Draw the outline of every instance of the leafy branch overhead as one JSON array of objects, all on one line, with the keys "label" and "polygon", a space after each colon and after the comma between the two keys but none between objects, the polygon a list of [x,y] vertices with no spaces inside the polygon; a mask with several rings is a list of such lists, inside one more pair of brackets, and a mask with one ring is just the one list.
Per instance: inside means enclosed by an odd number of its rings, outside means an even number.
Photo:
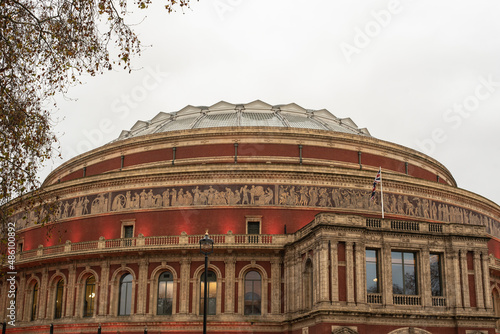
[{"label": "leafy branch overhead", "polygon": [[[114,67],[118,67],[130,70],[133,56],[139,54],[141,49],[140,41],[135,33],[125,21],[128,5],[146,9],[152,0],[135,0],[134,2],[125,0],[0,0],[0,180],[1,184],[0,199],[0,223],[4,224],[9,214],[5,204],[14,198],[31,192],[38,187],[37,172],[46,160],[53,158],[57,140],[52,129],[51,111],[55,105],[52,98],[56,93],[66,92],[69,87],[79,83],[78,77],[83,74],[97,75]],[[189,6],[189,0],[164,0],[167,12],[173,12],[176,7],[183,8]],[[23,198],[33,198],[32,194]],[[110,54],[110,50],[114,50],[115,54]]]}]

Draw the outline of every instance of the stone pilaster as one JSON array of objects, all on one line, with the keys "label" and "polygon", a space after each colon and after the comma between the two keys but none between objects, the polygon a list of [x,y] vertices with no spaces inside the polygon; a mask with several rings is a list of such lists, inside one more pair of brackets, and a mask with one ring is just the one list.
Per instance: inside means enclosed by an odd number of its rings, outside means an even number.
[{"label": "stone pilaster", "polygon": [[468,277],[467,256],[467,250],[461,248],[460,253],[460,259],[461,271],[462,283],[463,305],[464,308],[468,308],[470,307],[470,303],[469,282]]},{"label": "stone pilaster", "polygon": [[76,269],[76,265],[72,264],[74,265],[70,265],[68,271],[69,271],[68,278],[67,286],[66,307],[66,317],[73,317],[74,315],[75,295],[75,291]]},{"label": "stone pilaster", "polygon": [[482,269],[481,256],[481,252],[477,250],[475,251],[474,252],[474,276],[475,282],[476,302],[477,308],[480,309],[484,308],[483,285]]},{"label": "stone pilaster", "polygon": [[107,314],[108,298],[109,290],[108,286],[109,278],[109,272],[110,268],[109,265],[109,261],[105,261],[101,263],[101,289],[99,299],[99,305],[98,312],[99,316],[104,316]]},{"label": "stone pilaster", "polygon": [[48,269],[49,268],[45,267],[42,270],[42,275],[41,282],[38,293],[38,319],[44,319],[46,316],[46,311],[47,307],[46,303],[48,298],[47,294],[48,288]]},{"label": "stone pilaster", "polygon": [[331,261],[331,281],[332,287],[331,285],[332,293],[332,302],[334,303],[338,303],[339,301],[338,272],[338,251],[337,247],[338,243],[335,239],[331,244],[331,249],[330,253]]},{"label": "stone pilaster", "polygon": [[[432,306],[431,278],[430,271],[430,254],[429,249],[425,248],[420,253],[420,260],[419,260],[421,264],[420,269],[420,283],[418,287],[418,292],[422,298],[422,305],[426,307]],[[417,280],[417,284],[419,283]]]},{"label": "stone pilaster", "polygon": [[[146,314],[146,302],[147,298],[145,298],[146,294],[147,296],[148,272],[149,263],[147,259],[141,259],[139,262],[139,266],[138,285],[136,291],[138,294],[139,298],[137,298],[137,314],[142,315]],[[175,313],[174,309],[172,313]],[[141,296],[145,296],[143,297],[141,299]]]},{"label": "stone pilaster", "polygon": [[[293,262],[294,264],[294,272],[295,280],[297,283],[296,287],[301,290],[299,290],[298,294],[296,291],[295,294],[295,310],[299,310],[303,308],[303,301],[302,303],[304,290],[303,275],[303,264],[301,259],[300,254],[296,254],[295,261]],[[292,293],[294,293],[293,290],[292,288]]]},{"label": "stone pilaster", "polygon": [[271,314],[280,314],[281,310],[281,297],[280,299],[281,293],[281,265],[280,267],[281,262],[279,258],[272,258],[271,261]]},{"label": "stone pilaster", "polygon": [[24,320],[24,305],[23,301],[25,294],[25,292],[26,276],[24,272],[20,274],[19,285],[17,289],[16,302],[16,312],[17,320],[20,321]]},{"label": "stone pilaster", "polygon": [[455,307],[459,308],[463,307],[462,296],[463,296],[462,291],[461,281],[460,279],[461,275],[460,264],[460,252],[458,251],[452,251],[453,271],[454,283]]},{"label": "stone pilaster", "polygon": [[482,262],[483,284],[485,293],[484,294],[485,298],[484,302],[484,306],[487,310],[491,310],[493,308],[492,299],[492,295],[490,292],[490,286],[489,265],[489,257],[488,252],[487,250],[483,250],[481,256],[482,254]]},{"label": "stone pilaster", "polygon": [[180,294],[179,299],[180,297],[180,302],[179,313],[183,314],[187,314],[189,310],[189,297],[190,299],[189,293],[190,275],[190,271],[191,259],[182,258],[180,262]]},{"label": "stone pilaster", "polygon": [[382,278],[383,285],[382,296],[384,305],[393,305],[393,298],[392,275],[392,261],[391,250],[388,245],[384,245],[381,252],[382,262],[381,260]]},{"label": "stone pilaster", "polygon": [[236,276],[235,267],[236,261],[235,257],[229,257],[225,259],[225,289],[226,287],[225,296],[225,313],[231,314],[234,313],[235,298],[235,282]]},{"label": "stone pilaster", "polygon": [[354,243],[349,241],[345,242],[346,252],[346,275],[347,297],[347,303],[352,305],[355,301],[354,290],[354,266],[353,247]]},{"label": "stone pilaster", "polygon": [[300,288],[299,283],[295,275],[295,262],[296,260],[292,253],[287,255],[286,266],[285,285],[286,290],[285,297],[285,312],[292,312],[296,310],[297,291],[294,294],[293,287]]},{"label": "stone pilaster", "polygon": [[365,272],[366,274],[365,251],[365,245],[358,242],[355,247],[355,255],[356,261],[355,265],[356,279],[356,302],[358,305],[366,303],[366,299],[365,295],[366,289],[366,279]]},{"label": "stone pilaster", "polygon": [[320,300],[321,281],[320,270],[320,257],[319,246],[320,248],[319,242],[316,242],[315,247],[314,245],[313,262],[313,281],[312,283],[313,287],[312,291],[313,297],[313,305],[319,302]]}]

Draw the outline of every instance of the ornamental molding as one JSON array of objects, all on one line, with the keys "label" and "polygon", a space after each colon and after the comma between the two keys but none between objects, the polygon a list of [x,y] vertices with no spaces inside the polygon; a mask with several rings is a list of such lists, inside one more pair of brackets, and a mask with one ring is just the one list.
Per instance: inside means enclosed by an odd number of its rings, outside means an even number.
[{"label": "ornamental molding", "polygon": [[401,328],[390,332],[387,334],[432,334],[431,332],[421,329],[413,327],[407,327],[405,328]]},{"label": "ornamental molding", "polygon": [[[355,189],[347,187],[335,187],[320,183],[313,185],[254,182],[242,183],[226,183],[216,175],[212,175],[211,182],[200,185],[196,179],[188,184],[158,187],[158,180],[149,183],[150,187],[134,188],[127,190],[110,190],[106,192],[60,200],[54,216],[56,221],[65,219],[83,217],[107,213],[117,213],[135,211],[185,209],[189,208],[198,209],[217,207],[275,207],[299,209],[304,208],[320,209],[325,211],[350,210],[361,213],[380,213],[380,193],[376,193],[375,200],[370,200],[371,191],[367,189]],[[479,232],[478,227],[469,225],[484,225],[489,234],[500,235],[500,223],[476,211],[465,209],[457,205],[421,197],[384,192],[385,212],[388,214],[399,215],[416,219],[457,223],[462,224],[454,227],[457,233],[469,232]],[[43,217],[46,212],[43,207],[39,212],[33,211],[28,214],[26,227],[34,226],[38,215]],[[19,227],[24,225],[23,214],[19,213],[13,217]],[[353,220],[350,225],[358,225],[359,221]],[[328,222],[333,218],[325,218]]]}]

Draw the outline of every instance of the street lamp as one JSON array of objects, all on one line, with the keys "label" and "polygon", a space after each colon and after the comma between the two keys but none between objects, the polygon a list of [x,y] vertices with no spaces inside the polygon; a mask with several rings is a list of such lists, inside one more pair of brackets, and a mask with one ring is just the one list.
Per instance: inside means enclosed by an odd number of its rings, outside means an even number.
[{"label": "street lamp", "polygon": [[208,233],[208,229],[205,234],[204,238],[200,239],[199,244],[200,242],[200,252],[205,255],[204,279],[204,298],[203,321],[203,334],[206,334],[207,316],[207,291],[208,293],[207,284],[207,280],[208,272],[207,274],[208,264],[208,255],[213,252],[213,244],[214,244],[213,240],[209,238]]}]

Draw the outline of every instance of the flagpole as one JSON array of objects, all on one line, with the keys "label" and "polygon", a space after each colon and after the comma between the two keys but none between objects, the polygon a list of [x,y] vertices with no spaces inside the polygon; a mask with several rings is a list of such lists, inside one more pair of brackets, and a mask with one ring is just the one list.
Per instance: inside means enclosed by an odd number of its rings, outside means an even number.
[{"label": "flagpole", "polygon": [[382,219],[384,219],[384,209],[383,192],[383,187],[382,176],[381,167],[379,167],[380,173],[380,177],[381,193],[381,199],[382,215]]}]

